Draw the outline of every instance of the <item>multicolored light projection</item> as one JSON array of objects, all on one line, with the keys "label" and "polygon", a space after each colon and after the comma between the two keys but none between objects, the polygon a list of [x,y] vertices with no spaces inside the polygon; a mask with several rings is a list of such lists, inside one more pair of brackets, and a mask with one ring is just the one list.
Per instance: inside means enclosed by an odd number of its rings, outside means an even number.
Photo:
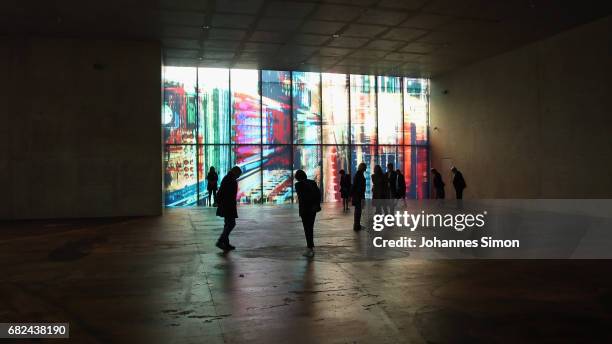
[{"label": "multicolored light projection", "polygon": [[339,201],[339,172],[342,168],[348,173],[354,174],[359,163],[366,162],[367,197],[371,196],[370,175],[375,164],[380,164],[386,171],[386,164],[390,162],[403,171],[406,179],[407,198],[425,198],[429,197],[428,170],[428,80],[383,76],[256,70],[178,67],[165,67],[163,73],[163,89],[162,122],[164,139],[165,203],[169,207],[202,204],[208,196],[206,176],[211,166],[216,168],[220,182],[231,166],[236,165],[242,168],[237,199],[240,203],[267,203],[282,204],[297,201],[292,176],[296,169],[301,169],[321,186],[324,202]]}]

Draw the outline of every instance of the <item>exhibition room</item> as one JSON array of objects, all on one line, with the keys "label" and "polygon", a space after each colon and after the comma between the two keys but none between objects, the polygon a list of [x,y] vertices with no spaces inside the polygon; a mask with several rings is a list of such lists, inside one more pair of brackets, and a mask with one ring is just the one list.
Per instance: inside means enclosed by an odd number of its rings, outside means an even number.
[{"label": "exhibition room", "polygon": [[3,77],[0,176],[5,188],[0,201],[0,342],[33,343],[60,340],[82,343],[436,343],[610,342],[608,325],[612,320],[612,140],[610,83],[611,7],[606,1],[496,0],[231,0],[23,1],[0,4],[0,64]]}]

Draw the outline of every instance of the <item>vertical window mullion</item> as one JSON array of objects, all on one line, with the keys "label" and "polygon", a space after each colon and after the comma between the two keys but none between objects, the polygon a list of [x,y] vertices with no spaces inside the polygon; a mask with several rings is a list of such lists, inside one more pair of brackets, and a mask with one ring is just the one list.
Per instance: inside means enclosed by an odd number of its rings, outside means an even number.
[{"label": "vertical window mullion", "polygon": [[196,168],[196,205],[200,205],[200,183],[199,162],[199,150],[200,150],[198,141],[199,137],[199,110],[200,106],[199,101],[199,93],[200,95],[199,86],[199,80],[198,69],[196,66],[195,70],[196,76],[196,88],[195,92],[196,112],[196,131],[195,140]]},{"label": "vertical window mullion", "polygon": [[232,154],[233,149],[231,136],[232,136],[231,124],[234,108],[232,101],[231,69],[228,69],[228,96],[227,94],[228,101],[228,105],[227,128],[227,140],[229,147],[227,154],[227,161],[226,170],[229,171],[233,167],[232,158],[231,160]]},{"label": "vertical window mullion", "polygon": [[262,78],[263,74],[261,68],[259,71],[259,96],[260,106],[259,110],[260,114],[260,136],[259,140],[260,150],[260,203],[263,204],[264,202],[263,174],[264,167],[263,162],[264,164],[263,156],[264,152],[263,151],[263,96],[263,80]]},{"label": "vertical window mullion", "polygon": [[376,157],[380,165],[380,163],[379,140],[379,132],[378,125],[379,121],[379,117],[378,90],[378,76],[374,76],[374,81],[375,81],[374,85],[375,97],[375,118],[376,116],[375,129],[376,134],[375,147]]},{"label": "vertical window mullion", "polygon": [[319,73],[319,119],[320,117],[319,126],[319,149],[320,157],[318,162],[320,171],[320,187],[322,191],[320,196],[324,199],[325,190],[324,175],[323,160],[324,162],[323,151],[324,151],[323,144],[323,86],[322,73]]},{"label": "vertical window mullion", "polygon": [[291,182],[291,203],[294,203],[294,186],[293,179],[295,163],[294,158],[294,150],[295,146],[294,137],[294,129],[295,131],[294,122],[295,111],[294,104],[294,89],[293,91],[294,86],[293,71],[290,71],[290,110],[291,108],[290,115],[290,144],[289,148],[290,150],[291,172],[290,178]]},{"label": "vertical window mullion", "polygon": [[[352,170],[353,141],[352,138],[352,119],[351,121],[352,113],[352,104],[351,99],[352,89],[351,85],[350,74],[347,74],[345,83],[346,87],[348,87],[347,91],[348,97],[348,143],[347,141],[348,147],[348,170],[350,174]],[[359,164],[356,159],[357,167]]]}]

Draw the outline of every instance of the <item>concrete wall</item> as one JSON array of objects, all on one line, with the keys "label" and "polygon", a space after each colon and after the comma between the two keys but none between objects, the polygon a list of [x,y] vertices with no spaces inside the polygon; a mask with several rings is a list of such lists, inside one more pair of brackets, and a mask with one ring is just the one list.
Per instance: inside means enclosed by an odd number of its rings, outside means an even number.
[{"label": "concrete wall", "polygon": [[611,16],[510,52],[432,79],[430,120],[431,128],[432,166],[441,168],[446,180],[450,182],[448,168],[453,163],[463,172],[467,181],[466,198],[612,198],[612,101],[610,64],[611,58]]},{"label": "concrete wall", "polygon": [[0,198],[0,219],[125,216],[134,215],[156,215],[162,213],[162,180],[160,106],[161,99],[160,86],[161,57],[159,43],[123,41],[6,37],[0,39],[0,101],[2,105],[0,133],[0,179],[2,194]]}]

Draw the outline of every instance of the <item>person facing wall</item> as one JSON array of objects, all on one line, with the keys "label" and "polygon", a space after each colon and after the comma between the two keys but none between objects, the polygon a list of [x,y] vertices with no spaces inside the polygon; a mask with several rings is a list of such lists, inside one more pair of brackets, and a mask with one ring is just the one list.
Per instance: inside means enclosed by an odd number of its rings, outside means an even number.
[{"label": "person facing wall", "polygon": [[445,184],[443,181],[441,174],[434,168],[432,168],[431,171],[433,178],[434,198],[439,199],[444,199],[445,197]]},{"label": "person facing wall", "polygon": [[320,201],[321,203],[321,195],[320,190],[317,185],[313,180],[307,179],[306,173],[302,170],[297,170],[295,173],[295,178],[298,182],[295,185],[295,190],[298,196],[299,208],[299,214],[302,220],[305,235],[307,244],[307,250],[303,255],[311,259],[314,255],[314,225],[316,217],[316,213],[321,210]]},{"label": "person facing wall", "polygon": [[349,211],[349,201],[351,186],[351,180],[350,175],[346,174],[344,170],[342,168],[339,172],[340,176],[340,195],[342,200],[343,206],[343,211]]},{"label": "person facing wall", "polygon": [[453,174],[453,185],[455,189],[456,193],[456,199],[462,199],[463,197],[463,192],[467,185],[464,178],[462,174],[456,167],[452,167],[451,171]]},{"label": "person facing wall", "polygon": [[352,189],[352,203],[355,208],[354,217],[354,221],[353,230],[358,231],[362,229],[361,222],[360,224],[362,210],[363,200],[365,199],[366,183],[364,174],[366,170],[366,164],[362,162],[359,165],[354,177]]},{"label": "person facing wall", "polygon": [[397,197],[398,189],[398,178],[396,170],[394,168],[394,163],[387,163],[387,171],[386,176],[388,183],[388,200],[386,201],[387,211],[389,214],[393,214],[395,211],[395,205]]},{"label": "person facing wall", "polygon": [[208,205],[211,206],[216,206],[216,197],[217,189],[218,175],[215,170],[216,169],[212,166],[211,166],[208,173],[206,177],[207,182],[208,200]]},{"label": "person facing wall", "polygon": [[394,164],[392,163],[388,163],[387,166],[387,171],[386,176],[388,181],[389,189],[389,198],[391,199],[395,199],[397,198],[398,186],[397,172],[394,168]]},{"label": "person facing wall", "polygon": [[389,183],[386,175],[384,174],[380,165],[374,165],[374,172],[371,176],[372,184],[372,194],[373,202],[375,206],[375,212],[378,214],[385,212],[384,204],[389,197]]},{"label": "person facing wall", "polygon": [[397,186],[397,199],[404,199],[405,201],[406,193],[406,185],[405,178],[401,171],[398,168],[396,171],[398,183],[397,181],[398,188]]}]

